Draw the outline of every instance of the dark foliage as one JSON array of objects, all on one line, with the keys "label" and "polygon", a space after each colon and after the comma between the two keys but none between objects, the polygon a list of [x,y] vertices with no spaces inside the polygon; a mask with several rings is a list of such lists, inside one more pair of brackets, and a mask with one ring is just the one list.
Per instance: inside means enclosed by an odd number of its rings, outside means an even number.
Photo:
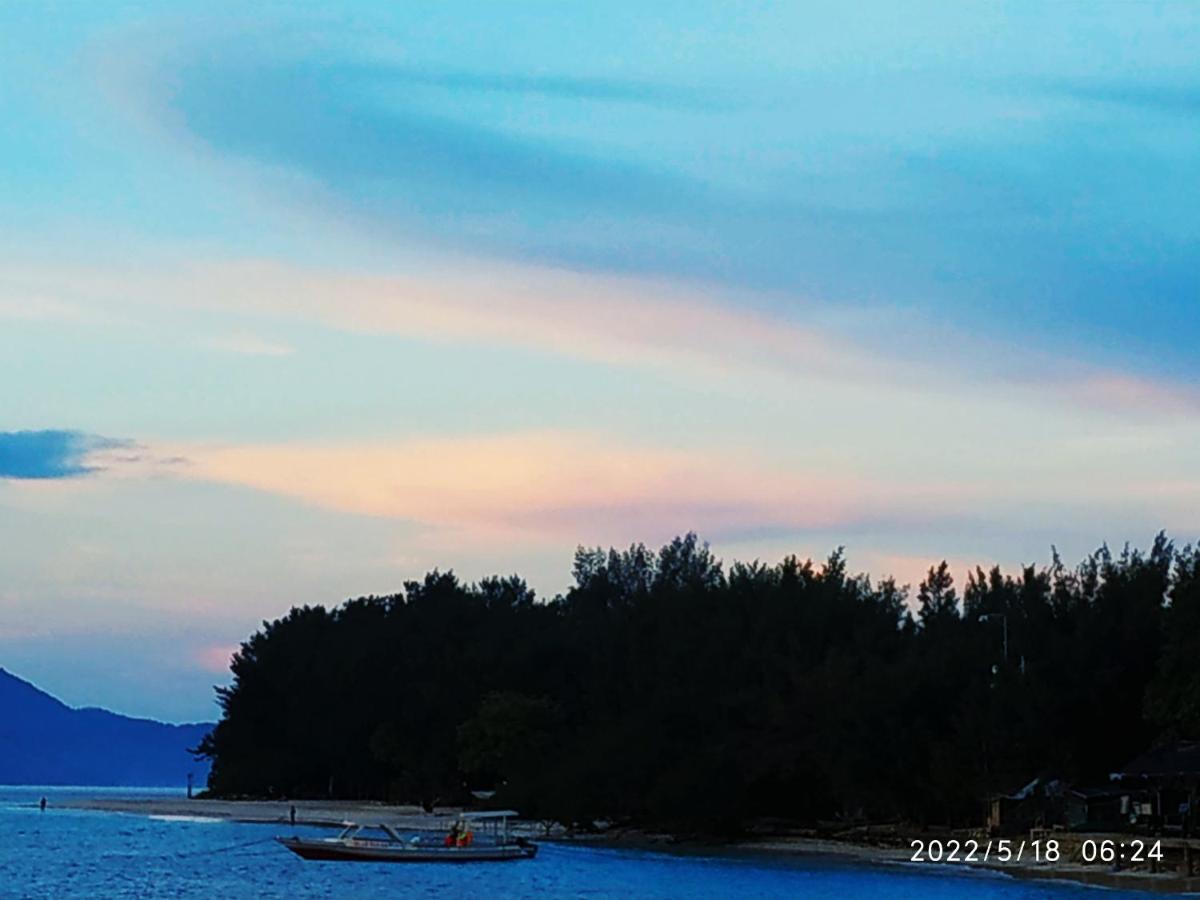
[{"label": "dark foliage", "polygon": [[1100,550],[1077,567],[1026,568],[1015,576],[980,569],[970,574],[960,599],[946,564],[931,568],[910,609],[908,588],[849,575],[840,549],[821,566],[790,556],[775,566],[736,563],[727,571],[692,534],[653,552],[638,544],[625,552],[579,549],[574,564],[575,585],[563,596],[541,603],[516,576],[464,586],[451,574],[433,572],[398,595],[352,600],[337,608],[297,608],[248,639],[234,659],[232,687],[219,691],[225,715],[202,748],[213,760],[210,788],[217,794],[372,797],[425,803],[461,801],[469,788],[498,788],[497,799],[535,817],[581,826],[605,819],[680,829],[733,830],[758,817],[959,823],[978,821],[981,797],[1043,773],[1083,781],[1100,779],[1161,736],[1200,736],[1200,552],[1176,549],[1161,534],[1149,552]]}]

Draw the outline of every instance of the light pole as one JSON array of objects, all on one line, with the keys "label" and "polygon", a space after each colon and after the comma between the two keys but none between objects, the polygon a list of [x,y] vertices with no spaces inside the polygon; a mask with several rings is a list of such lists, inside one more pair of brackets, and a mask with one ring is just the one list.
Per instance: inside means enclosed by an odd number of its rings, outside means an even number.
[{"label": "light pole", "polygon": [[980,615],[978,619],[981,623],[996,619],[1000,619],[1003,627],[1003,660],[1007,664],[1008,654],[1008,639],[1007,618],[1006,614],[992,613]]}]

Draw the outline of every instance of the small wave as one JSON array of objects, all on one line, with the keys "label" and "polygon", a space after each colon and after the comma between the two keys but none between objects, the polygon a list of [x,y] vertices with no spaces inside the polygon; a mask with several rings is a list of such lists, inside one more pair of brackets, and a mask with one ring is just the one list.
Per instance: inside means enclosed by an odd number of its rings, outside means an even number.
[{"label": "small wave", "polygon": [[160,814],[148,816],[151,820],[171,822],[216,823],[220,823],[224,820],[215,817],[207,816]]}]

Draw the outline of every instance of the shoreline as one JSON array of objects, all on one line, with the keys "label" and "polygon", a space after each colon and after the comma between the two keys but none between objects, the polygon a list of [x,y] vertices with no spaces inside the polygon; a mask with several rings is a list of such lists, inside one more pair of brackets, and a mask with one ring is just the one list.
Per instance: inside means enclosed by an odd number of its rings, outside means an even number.
[{"label": "shoreline", "polygon": [[[977,863],[913,862],[908,847],[873,842],[813,836],[765,836],[746,839],[707,842],[629,829],[591,835],[569,835],[560,829],[547,836],[538,824],[524,820],[516,827],[529,838],[557,844],[676,853],[707,852],[761,855],[768,858],[822,857],[875,865],[918,867],[949,874],[976,871],[1002,874],[1021,879],[1063,881],[1089,886],[1174,894],[1200,894],[1200,876],[1141,870],[1115,871],[1108,867],[1071,862],[1048,864],[983,862]],[[280,801],[94,796],[63,801],[59,808],[163,818],[180,818],[291,826],[290,809],[296,808],[296,826],[339,828],[349,821],[372,825],[383,821],[406,830],[437,830],[445,828],[462,811],[458,808],[440,808],[431,814],[416,806],[391,805],[375,801],[332,801],[310,800]]]},{"label": "shoreline", "polygon": [[997,874],[1024,880],[1041,881],[1061,881],[1084,886],[1176,895],[1200,895],[1200,876],[1187,877],[1171,871],[1153,872],[1142,869],[1115,870],[1109,867],[1066,861],[1057,863],[1001,862],[913,862],[911,850],[906,847],[830,837],[798,836],[771,836],[711,843],[677,839],[669,835],[627,833],[617,836],[601,834],[587,837],[563,839],[563,843],[592,843],[597,846],[681,853],[705,851],[758,855],[774,859],[809,856],[877,866],[893,866],[918,871],[931,871],[946,874]]},{"label": "shoreline", "polygon": [[294,807],[296,811],[295,825],[334,828],[339,828],[350,822],[373,824],[385,822],[409,829],[426,829],[446,827],[459,812],[459,808],[447,808],[434,813],[427,813],[419,806],[394,805],[375,801],[241,800],[98,796],[72,799],[57,804],[61,808],[157,817],[207,819],[253,824],[291,825],[290,811]]},{"label": "shoreline", "polygon": [[1200,895],[1200,876],[1189,877],[1173,872],[1153,872],[1142,869],[1119,870],[1099,865],[1089,865],[1072,861],[1052,863],[1008,862],[914,862],[910,851],[900,847],[877,846],[824,838],[786,838],[737,842],[734,846],[775,855],[818,855],[879,865],[888,865],[925,870],[941,870],[948,873],[982,872],[1006,875],[1024,880],[1047,881],[1063,881],[1084,886],[1181,895]]}]

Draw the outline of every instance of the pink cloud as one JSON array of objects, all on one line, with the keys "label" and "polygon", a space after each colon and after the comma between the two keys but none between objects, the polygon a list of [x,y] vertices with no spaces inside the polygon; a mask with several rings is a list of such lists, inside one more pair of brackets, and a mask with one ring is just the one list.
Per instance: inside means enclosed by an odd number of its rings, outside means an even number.
[{"label": "pink cloud", "polygon": [[[32,293],[94,313],[127,316],[129,309],[160,307],[164,297],[183,307],[315,322],[344,331],[399,335],[437,342],[462,340],[504,344],[627,366],[654,367],[726,381],[732,374],[764,374],[812,387],[817,383],[886,392],[903,401],[906,391],[935,392],[978,403],[992,402],[988,390],[1024,390],[1027,401],[1044,408],[1058,398],[1081,410],[1195,418],[1200,411],[1200,393],[1188,385],[1051,358],[1026,348],[1015,355],[999,344],[966,360],[947,355],[935,364],[901,338],[889,350],[845,337],[841,329],[817,325],[815,316],[785,317],[746,308],[741,299],[702,288],[646,278],[597,275],[490,261],[444,260],[436,271],[370,275],[260,260],[208,261],[162,258],[134,269],[101,265],[31,265],[26,259],[5,261],[6,283],[17,286],[11,295],[0,284],[0,308]],[[285,355],[291,347],[242,335],[220,341],[224,350]]]},{"label": "pink cloud", "polygon": [[1062,390],[1065,395],[1077,401],[1123,413],[1139,411],[1146,414],[1200,417],[1200,392],[1191,387],[1154,380],[1119,371],[1091,373],[1079,378],[1066,381]]},{"label": "pink cloud", "polygon": [[[897,583],[911,586],[911,599],[915,608],[917,590],[931,567],[936,567],[944,558],[949,565],[960,599],[968,576],[981,566],[986,572],[998,563],[963,557],[945,557],[932,552],[928,555],[881,553],[863,553],[862,563],[871,571],[894,577]],[[1000,563],[1005,573],[1012,574],[1019,572],[1019,565],[1011,562]]]},{"label": "pink cloud", "polygon": [[737,370],[814,374],[856,381],[895,372],[895,366],[851,345],[829,330],[728,304],[732,298],[652,279],[588,274],[491,262],[486,266],[461,260],[439,272],[399,275],[365,275],[251,260],[201,263],[179,260],[128,270],[98,266],[34,267],[14,262],[13,278],[50,295],[93,297],[93,302],[159,305],[165,296],[181,306],[304,319],[347,331],[406,335],[436,341],[464,339],[511,345],[620,364],[669,366],[721,376]]},{"label": "pink cloud", "polygon": [[210,645],[198,649],[193,655],[193,660],[205,671],[216,674],[224,675],[228,674],[233,655],[240,649],[238,645]]},{"label": "pink cloud", "polygon": [[880,511],[907,488],[888,492],[847,470],[816,473],[780,470],[742,454],[635,446],[588,433],[540,431],[480,437],[423,439],[390,444],[317,446],[290,444],[156,448],[186,456],[192,464],[179,472],[181,477],[235,484],[292,497],[319,507],[377,517],[409,520],[478,536],[522,536],[533,539],[556,539],[569,532],[572,540],[626,540],[631,533],[665,536],[692,528],[716,532],[768,526],[795,529],[830,528]]}]

